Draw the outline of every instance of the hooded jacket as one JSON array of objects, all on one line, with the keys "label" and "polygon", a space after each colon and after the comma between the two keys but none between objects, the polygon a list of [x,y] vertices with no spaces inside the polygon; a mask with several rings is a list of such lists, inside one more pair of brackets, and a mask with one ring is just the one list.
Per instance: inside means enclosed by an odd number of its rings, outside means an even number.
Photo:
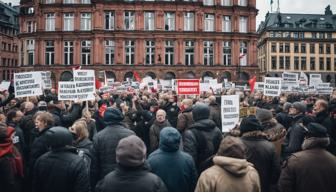
[{"label": "hooded jacket", "polygon": [[214,165],[202,173],[199,179],[196,187],[195,192],[220,192],[224,191],[241,192],[260,192],[259,176],[256,170],[254,169],[252,164],[245,159],[232,158],[228,157],[220,156],[213,157]]},{"label": "hooded jacket", "polygon": [[179,132],[174,128],[170,127],[171,128],[165,128],[161,131],[160,136],[160,143],[159,148],[151,154],[148,158],[148,162],[151,166],[152,172],[160,177],[166,185],[169,192],[181,192],[179,191],[188,192],[193,192],[197,181],[197,173],[194,162],[191,156],[187,153],[183,152],[179,149],[180,145],[181,136]]}]

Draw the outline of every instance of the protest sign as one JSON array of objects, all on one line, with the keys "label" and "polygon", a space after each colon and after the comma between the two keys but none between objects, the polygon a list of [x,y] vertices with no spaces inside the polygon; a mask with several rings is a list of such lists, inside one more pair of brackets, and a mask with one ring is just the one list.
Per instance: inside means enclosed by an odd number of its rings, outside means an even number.
[{"label": "protest sign", "polygon": [[41,95],[43,94],[42,89],[42,79],[41,72],[25,72],[23,73],[14,73],[14,82],[15,96],[18,97],[36,96]]},{"label": "protest sign", "polygon": [[90,100],[94,100],[95,98],[94,94],[95,92],[95,75],[93,70],[75,70],[73,71],[74,77],[74,81],[76,85],[76,93],[79,100],[83,101]]},{"label": "protest sign", "polygon": [[262,91],[263,93],[264,89],[264,82],[256,82],[255,85],[255,90],[260,91]]},{"label": "protest sign", "polygon": [[298,75],[297,73],[283,72],[282,75],[282,80],[288,82],[298,82]]},{"label": "protest sign", "polygon": [[0,85],[0,91],[8,90],[9,86],[10,86],[10,82],[8,81],[2,81]]},{"label": "protest sign", "polygon": [[221,102],[222,122],[222,131],[224,132],[228,132],[232,129],[235,128],[239,121],[239,95],[223,95],[221,98]]},{"label": "protest sign", "polygon": [[272,97],[279,96],[281,93],[281,78],[273,77],[265,77],[264,84],[264,95],[267,96],[274,96]]},{"label": "protest sign", "polygon": [[114,82],[114,78],[110,78],[112,79],[106,79],[106,85],[109,86],[113,86]]},{"label": "protest sign", "polygon": [[42,80],[42,88],[45,89],[50,89],[52,88],[51,73],[50,71],[43,71],[41,72]]},{"label": "protest sign", "polygon": [[71,101],[77,100],[78,96],[77,98],[76,86],[76,83],[72,81],[68,82],[63,82],[59,81],[58,84],[58,100],[64,100]]},{"label": "protest sign", "polygon": [[333,89],[334,88],[330,87],[330,83],[319,83],[315,85],[316,90],[318,94],[325,94],[327,95],[332,94],[333,90]]},{"label": "protest sign", "polygon": [[310,74],[309,77],[309,85],[311,86],[315,86],[316,84],[323,83],[321,78],[321,74]]},{"label": "protest sign", "polygon": [[200,83],[199,79],[177,79],[177,94],[180,95],[199,95],[200,93]]}]

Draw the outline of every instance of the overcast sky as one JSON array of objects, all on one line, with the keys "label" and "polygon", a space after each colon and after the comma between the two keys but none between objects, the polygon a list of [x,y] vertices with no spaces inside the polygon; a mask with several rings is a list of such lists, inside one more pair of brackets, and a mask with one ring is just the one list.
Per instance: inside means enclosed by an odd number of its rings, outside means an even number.
[{"label": "overcast sky", "polygon": [[[331,9],[335,15],[336,13],[336,0],[279,0],[280,3],[280,11],[284,13],[304,13],[323,14],[324,10],[327,5],[331,5]],[[259,13],[257,17],[257,27],[261,21],[265,19],[265,14],[269,11],[271,11],[270,0],[256,0],[257,2],[257,9],[259,9]],[[10,2],[15,5],[19,4],[20,0],[0,0],[1,1],[6,2]],[[277,6],[277,2],[278,0],[273,0],[273,11],[276,11]]]}]

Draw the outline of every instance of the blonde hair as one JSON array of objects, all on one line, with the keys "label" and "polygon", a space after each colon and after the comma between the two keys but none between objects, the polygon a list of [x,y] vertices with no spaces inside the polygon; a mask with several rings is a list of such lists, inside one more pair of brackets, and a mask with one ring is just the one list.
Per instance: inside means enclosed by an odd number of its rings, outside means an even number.
[{"label": "blonde hair", "polygon": [[75,130],[76,136],[77,134],[78,140],[77,138],[78,141],[89,137],[89,133],[87,127],[87,123],[83,120],[85,119],[81,119],[77,121],[71,126],[70,130],[71,128],[74,132]]}]

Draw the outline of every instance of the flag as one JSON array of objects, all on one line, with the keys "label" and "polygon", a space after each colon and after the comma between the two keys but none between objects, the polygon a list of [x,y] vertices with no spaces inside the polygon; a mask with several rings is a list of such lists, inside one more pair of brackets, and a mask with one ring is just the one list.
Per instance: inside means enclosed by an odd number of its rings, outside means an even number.
[{"label": "flag", "polygon": [[273,0],[270,0],[270,5],[274,4],[273,3]]},{"label": "flag", "polygon": [[241,59],[247,55],[244,53],[240,53],[239,58],[240,59]]},{"label": "flag", "polygon": [[102,83],[100,82],[98,78],[95,78],[95,85],[96,89],[100,89],[102,87]]},{"label": "flag", "polygon": [[255,92],[254,91],[254,89],[256,81],[256,76],[253,76],[248,82],[250,86],[251,93]]},{"label": "flag", "polygon": [[139,74],[135,71],[133,71],[133,75],[134,79],[138,82],[141,82],[141,78]]},{"label": "flag", "polygon": [[81,66],[79,65],[75,66],[74,65],[73,70],[80,70],[81,68]]}]

